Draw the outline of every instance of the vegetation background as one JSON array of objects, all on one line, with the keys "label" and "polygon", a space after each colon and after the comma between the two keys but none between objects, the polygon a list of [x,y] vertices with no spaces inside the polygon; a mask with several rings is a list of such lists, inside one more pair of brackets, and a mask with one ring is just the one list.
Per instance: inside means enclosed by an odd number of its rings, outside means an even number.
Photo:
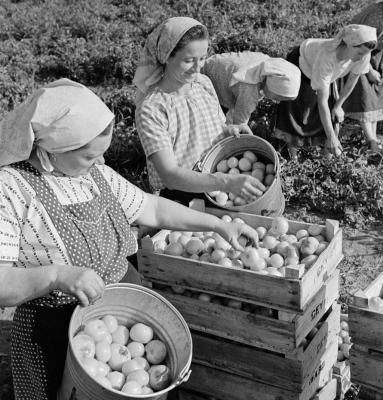
[{"label": "vegetation background", "polygon": [[[19,103],[36,88],[55,79],[66,77],[88,85],[106,102],[116,115],[113,142],[107,154],[107,163],[133,182],[148,190],[145,159],[135,128],[132,80],[141,49],[147,36],[157,24],[168,17],[181,15],[194,17],[208,27],[211,38],[210,53],[248,50],[264,52],[272,56],[284,57],[290,49],[309,37],[332,37],[366,4],[365,0],[131,0],[0,0],[0,118]],[[308,219],[333,216],[349,228],[374,227],[375,222],[381,223],[383,204],[383,175],[382,158],[378,155],[370,155],[364,151],[363,140],[358,126],[350,122],[342,130],[345,153],[339,160],[325,159],[316,151],[301,154],[300,163],[291,163],[281,158],[283,186],[290,215]],[[273,104],[264,101],[253,117],[256,134],[268,138],[273,125]],[[9,383],[9,370],[1,365],[0,380],[0,399],[11,399],[10,384],[1,385],[2,378]],[[349,259],[344,266],[343,293],[345,303],[348,295],[347,273],[354,270],[357,260]],[[379,244],[378,255],[382,252],[381,242],[374,240]],[[369,234],[372,239],[378,236]]]}]

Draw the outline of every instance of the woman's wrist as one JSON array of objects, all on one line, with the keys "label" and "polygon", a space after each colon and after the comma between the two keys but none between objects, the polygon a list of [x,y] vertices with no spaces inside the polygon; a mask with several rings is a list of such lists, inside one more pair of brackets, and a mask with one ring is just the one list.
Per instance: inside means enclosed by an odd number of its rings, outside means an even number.
[{"label": "woman's wrist", "polygon": [[229,174],[220,172],[217,172],[213,174],[217,182],[217,190],[228,192],[231,190],[228,190],[229,182],[230,179]]}]

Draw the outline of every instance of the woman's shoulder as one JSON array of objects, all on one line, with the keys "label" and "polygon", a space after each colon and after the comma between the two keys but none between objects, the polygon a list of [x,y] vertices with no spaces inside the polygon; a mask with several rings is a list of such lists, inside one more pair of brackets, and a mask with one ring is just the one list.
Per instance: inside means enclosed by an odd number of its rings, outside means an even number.
[{"label": "woman's shoulder", "polygon": [[8,198],[11,203],[17,200],[21,202],[29,203],[31,201],[36,197],[36,193],[17,170],[11,166],[0,167],[0,193],[7,198]]},{"label": "woman's shoulder", "polygon": [[215,90],[212,82],[210,78],[204,74],[198,73],[196,76],[195,83],[197,87],[198,88],[202,90],[206,91],[210,94],[215,92]]}]

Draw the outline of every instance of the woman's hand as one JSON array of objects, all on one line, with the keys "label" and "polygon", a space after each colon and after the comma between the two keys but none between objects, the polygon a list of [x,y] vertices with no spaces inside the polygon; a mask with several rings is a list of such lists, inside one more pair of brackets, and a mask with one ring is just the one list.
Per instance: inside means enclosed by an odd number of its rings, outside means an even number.
[{"label": "woman's hand", "polygon": [[380,73],[376,70],[372,68],[370,68],[370,70],[367,74],[367,78],[370,83],[372,84],[381,85],[382,83],[381,77]]},{"label": "woman's hand", "polygon": [[55,284],[55,288],[67,294],[74,295],[79,301],[81,306],[87,306],[94,303],[97,300],[102,297],[105,285],[101,277],[92,269],[88,268],[69,266],[66,265],[57,267],[57,275]]},{"label": "woman's hand", "polygon": [[345,116],[343,108],[340,106],[335,105],[332,110],[331,113],[332,120],[335,122],[339,122],[340,123],[344,121],[344,116]]},{"label": "woman's hand", "polygon": [[253,133],[249,126],[246,124],[241,124],[239,125],[226,125],[223,130],[227,136],[234,136],[238,138],[238,136],[239,138],[241,133],[249,134],[253,135]]},{"label": "woman's hand", "polygon": [[326,144],[325,145],[327,150],[336,155],[336,156],[340,156],[342,153],[343,149],[341,144],[338,138],[334,136],[326,140]]},{"label": "woman's hand", "polygon": [[260,181],[254,177],[250,175],[240,174],[227,174],[227,180],[226,187],[224,191],[233,193],[249,201],[261,196],[266,189],[264,185]]},{"label": "woman's hand", "polygon": [[237,250],[243,251],[244,249],[238,242],[239,237],[244,236],[253,243],[255,247],[258,247],[259,238],[258,234],[255,229],[254,229],[245,223],[241,223],[227,222],[221,221],[221,225],[218,227],[217,232]]}]

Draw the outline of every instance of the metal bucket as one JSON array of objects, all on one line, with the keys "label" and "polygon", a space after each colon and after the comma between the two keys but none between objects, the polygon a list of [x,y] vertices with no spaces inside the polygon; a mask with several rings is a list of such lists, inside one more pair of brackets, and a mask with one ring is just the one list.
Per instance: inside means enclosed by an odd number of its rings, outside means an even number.
[{"label": "metal bucket", "polygon": [[209,150],[199,164],[198,167],[201,172],[215,172],[217,165],[222,159],[226,159],[232,156],[242,155],[247,150],[253,151],[262,162],[267,163],[273,163],[275,168],[275,177],[273,182],[266,192],[260,197],[254,201],[245,205],[229,207],[221,206],[207,192],[205,195],[209,201],[218,207],[233,211],[238,211],[260,215],[273,216],[277,216],[282,215],[285,207],[285,199],[282,191],[280,177],[280,165],[277,153],[271,144],[265,140],[256,136],[250,135],[241,135],[239,138],[231,137],[226,138],[220,141]]},{"label": "metal bucket", "polygon": [[[188,327],[184,319],[174,306],[163,297],[148,288],[132,284],[119,283],[108,285],[101,300],[97,301],[94,305],[84,308],[78,306],[74,311],[69,326],[69,342],[65,367],[62,381],[57,400],[122,400],[137,399],[166,400],[168,392],[189,378],[192,355],[192,338]],[[119,322],[129,327],[139,321],[152,327],[156,335],[167,345],[168,353],[168,365],[172,374],[172,382],[167,388],[151,394],[132,396],[113,389],[108,389],[101,385],[85,372],[73,350],[72,339],[84,323],[92,319],[101,318],[108,314],[115,316]]]}]

